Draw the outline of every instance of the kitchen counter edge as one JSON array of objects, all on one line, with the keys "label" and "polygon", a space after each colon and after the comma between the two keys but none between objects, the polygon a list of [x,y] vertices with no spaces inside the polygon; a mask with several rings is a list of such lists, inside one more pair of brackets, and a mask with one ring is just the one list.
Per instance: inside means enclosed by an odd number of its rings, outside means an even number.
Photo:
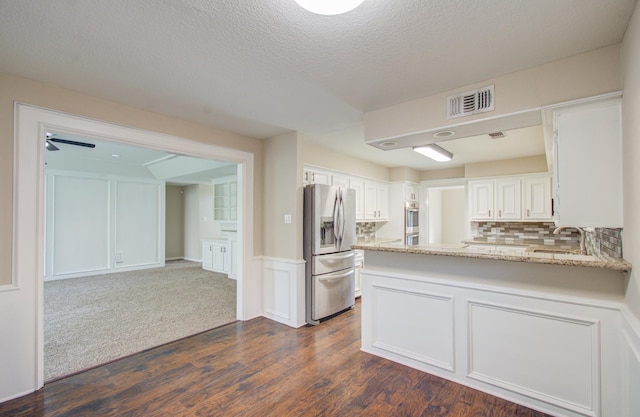
[{"label": "kitchen counter edge", "polygon": [[540,253],[530,253],[496,249],[490,252],[480,252],[467,247],[453,247],[432,245],[426,246],[421,245],[415,246],[410,246],[392,242],[360,243],[352,245],[352,249],[427,255],[462,257],[480,259],[509,261],[546,264],[610,269],[628,273],[631,269],[631,264],[625,260],[602,256],[564,255]]}]

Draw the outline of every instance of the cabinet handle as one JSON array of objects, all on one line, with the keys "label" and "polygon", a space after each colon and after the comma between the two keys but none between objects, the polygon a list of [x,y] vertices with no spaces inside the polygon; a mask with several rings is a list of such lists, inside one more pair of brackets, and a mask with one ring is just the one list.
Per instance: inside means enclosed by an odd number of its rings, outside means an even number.
[{"label": "cabinet handle", "polygon": [[491,210],[488,211],[488,216],[491,217]]},{"label": "cabinet handle", "polygon": [[527,217],[531,216],[530,215],[530,210],[528,209],[527,208],[526,213]]},{"label": "cabinet handle", "polygon": [[501,217],[502,216],[501,211],[500,209],[499,212],[498,217]]}]

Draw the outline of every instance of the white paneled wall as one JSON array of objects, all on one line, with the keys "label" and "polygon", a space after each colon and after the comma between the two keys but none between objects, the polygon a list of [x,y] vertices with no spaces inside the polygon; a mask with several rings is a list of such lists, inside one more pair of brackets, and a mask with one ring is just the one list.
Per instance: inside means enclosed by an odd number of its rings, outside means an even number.
[{"label": "white paneled wall", "polygon": [[46,173],[45,268],[45,280],[61,279],[164,265],[164,224],[165,184],[161,181],[151,181],[99,176],[80,173],[59,172],[51,170]]},{"label": "white paneled wall", "polygon": [[298,261],[266,257],[262,259],[263,265],[263,308],[265,317],[296,328],[305,325],[305,264],[304,260]]},{"label": "white paneled wall", "polygon": [[[481,262],[462,266],[454,257],[444,270],[435,265],[431,272],[427,263],[412,266],[406,263],[412,259],[405,257],[405,272],[390,271],[386,266],[389,259],[379,252],[367,252],[368,261],[362,275],[362,350],[410,366],[554,415],[611,417],[640,415],[640,403],[637,398],[640,381],[640,327],[632,314],[621,315],[621,304],[592,298],[561,295],[488,285],[460,279],[465,270],[472,276],[475,270],[485,268]],[[493,263],[485,260],[487,270],[498,277],[503,272],[514,279],[519,269],[535,268],[531,273],[551,273],[546,266],[541,268],[523,263]],[[611,280],[621,279],[615,274],[595,269],[559,267],[567,274],[574,273],[585,281],[604,273]]]},{"label": "white paneled wall", "polygon": [[115,251],[117,260],[115,266],[119,268],[164,263],[164,195],[165,191],[164,183],[153,183],[124,180],[117,180],[115,184],[116,190],[115,215]]},{"label": "white paneled wall", "polygon": [[86,178],[61,175],[47,176],[47,232],[48,265],[47,272],[52,276],[86,272],[104,271],[110,268],[109,250],[110,242],[110,196],[111,180],[100,178]]}]

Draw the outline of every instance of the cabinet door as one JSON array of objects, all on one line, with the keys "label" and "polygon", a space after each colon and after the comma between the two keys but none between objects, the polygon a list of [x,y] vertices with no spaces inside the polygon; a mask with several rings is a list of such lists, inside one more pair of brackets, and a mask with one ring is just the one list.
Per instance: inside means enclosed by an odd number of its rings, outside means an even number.
[{"label": "cabinet door", "polygon": [[213,185],[214,205],[214,220],[228,220],[229,212],[228,213],[229,201],[229,182],[223,182],[221,183],[216,183]]},{"label": "cabinet door", "polygon": [[552,220],[551,205],[551,181],[549,176],[542,177],[525,177],[523,185],[523,194],[524,210],[523,217],[527,220]]},{"label": "cabinet door", "polygon": [[331,185],[332,178],[330,173],[325,172],[316,170],[306,169],[304,175],[304,180],[305,184],[318,184]]},{"label": "cabinet door", "polygon": [[377,188],[377,183],[373,181],[365,181],[364,198],[364,218],[367,220],[373,220],[377,219]]},{"label": "cabinet door", "polygon": [[237,221],[237,179],[234,177],[226,177],[213,180],[214,220],[221,221]]},{"label": "cabinet door", "polygon": [[494,216],[498,220],[516,220],[522,218],[521,201],[521,183],[519,179],[507,179],[503,180],[495,180],[496,204]]},{"label": "cabinet door", "polygon": [[341,175],[337,175],[335,174],[333,175],[332,176],[332,184],[341,188],[350,188],[350,181],[349,177]]},{"label": "cabinet door", "polygon": [[382,183],[378,183],[377,186],[376,197],[376,201],[378,216],[378,220],[384,220],[388,219],[389,215],[389,189],[388,184]]},{"label": "cabinet door", "polygon": [[417,186],[413,184],[405,184],[404,189],[405,201],[417,201],[418,199],[418,186]]},{"label": "cabinet door", "polygon": [[493,181],[469,181],[470,216],[471,220],[490,220],[494,219],[494,185]]},{"label": "cabinet door", "polygon": [[213,257],[212,262],[212,270],[219,272],[224,272],[225,266],[225,261],[224,244],[215,242],[211,244]]},{"label": "cabinet door", "polygon": [[356,220],[365,220],[365,211],[364,207],[365,205],[364,190],[365,192],[364,180],[357,178],[350,178],[350,188],[355,190],[356,197],[355,204],[355,212]]},{"label": "cabinet door", "polygon": [[612,100],[605,102],[593,103],[559,111],[555,114],[557,147],[556,170],[557,224],[565,226],[587,226],[617,228],[623,227],[622,202],[622,136],[620,100]]},{"label": "cabinet door", "polygon": [[206,270],[212,270],[213,266],[213,257],[212,244],[210,243],[205,242],[202,246],[202,268]]}]

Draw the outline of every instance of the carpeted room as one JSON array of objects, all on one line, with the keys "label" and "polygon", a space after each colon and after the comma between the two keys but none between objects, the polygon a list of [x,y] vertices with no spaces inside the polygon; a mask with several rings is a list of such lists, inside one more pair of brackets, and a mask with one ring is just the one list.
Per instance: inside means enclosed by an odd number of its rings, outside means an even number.
[{"label": "carpeted room", "polygon": [[59,152],[47,152],[46,180],[44,302],[44,360],[45,380],[50,381],[137,352],[235,321],[236,317],[236,281],[225,274],[201,269],[202,239],[220,236],[222,223],[214,220],[212,178],[233,175],[236,165],[86,138],[71,137],[75,141],[94,144],[94,148],[54,142]]},{"label": "carpeted room", "polygon": [[45,380],[49,381],[157,346],[236,321],[236,281],[224,274],[203,270],[199,262],[171,261],[165,267],[63,280],[44,282]]}]

